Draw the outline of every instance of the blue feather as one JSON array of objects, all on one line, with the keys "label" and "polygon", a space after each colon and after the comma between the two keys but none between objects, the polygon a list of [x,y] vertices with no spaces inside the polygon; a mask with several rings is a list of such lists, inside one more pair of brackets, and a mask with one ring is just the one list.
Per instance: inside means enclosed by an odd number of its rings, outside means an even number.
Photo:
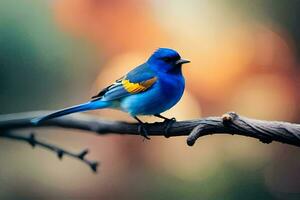
[{"label": "blue feather", "polygon": [[145,81],[150,79],[154,77],[155,77],[156,73],[151,69],[148,63],[145,63],[141,65],[132,70],[126,75],[126,79],[133,83],[137,83]]},{"label": "blue feather", "polygon": [[102,101],[98,100],[100,101],[93,101],[85,103],[67,108],[60,110],[57,111],[48,115],[39,118],[35,118],[31,120],[31,124],[32,123],[36,125],[44,121],[70,114],[78,112],[80,112],[97,109],[105,108],[110,106],[111,104],[111,103],[106,101]]},{"label": "blue feather", "polygon": [[[150,69],[149,65],[146,63],[143,64],[137,67],[128,73],[124,78],[124,79],[128,80],[132,83],[138,83],[149,80],[150,79],[156,76],[154,71]],[[108,87],[106,92],[100,98],[105,101],[110,101],[115,100],[131,95],[123,86],[121,82],[122,80],[123,79],[119,79],[119,80],[109,87]]]}]

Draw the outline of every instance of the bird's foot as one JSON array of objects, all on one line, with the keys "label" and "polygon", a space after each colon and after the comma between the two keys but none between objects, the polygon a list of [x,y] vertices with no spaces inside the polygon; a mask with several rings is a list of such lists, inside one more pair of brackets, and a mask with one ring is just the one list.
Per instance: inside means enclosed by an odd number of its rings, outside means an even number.
[{"label": "bird's foot", "polygon": [[169,119],[167,118],[165,119],[163,123],[165,124],[164,131],[164,135],[167,139],[168,138],[170,137],[169,132],[169,131],[172,126],[176,121],[176,117],[175,119],[174,117]]},{"label": "bird's foot", "polygon": [[138,127],[138,131],[140,135],[144,137],[144,139],[150,140],[151,139],[148,135],[148,132],[146,128],[147,124],[148,123],[141,123]]}]

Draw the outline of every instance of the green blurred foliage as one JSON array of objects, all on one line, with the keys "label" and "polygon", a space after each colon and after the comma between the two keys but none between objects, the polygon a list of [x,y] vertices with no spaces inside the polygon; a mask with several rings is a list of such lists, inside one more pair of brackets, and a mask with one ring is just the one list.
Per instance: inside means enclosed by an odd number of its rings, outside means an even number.
[{"label": "green blurred foliage", "polygon": [[156,187],[157,191],[147,191],[147,199],[191,199],[195,199],[195,197],[201,197],[201,199],[210,200],[220,199],[225,200],[241,200],[239,199],[248,200],[256,199],[259,200],[268,200],[273,199],[273,196],[268,192],[263,180],[261,171],[249,171],[236,168],[233,164],[221,166],[214,175],[204,180],[198,181],[188,182],[176,179],[174,177],[170,177],[160,176],[156,177],[156,181],[158,182],[160,187]]},{"label": "green blurred foliage", "polygon": [[33,0],[24,1],[12,0],[2,0],[0,3],[0,92],[0,113],[19,112],[34,109],[47,109],[58,105],[58,103],[63,104],[63,99],[75,95],[76,89],[83,91],[88,90],[93,80],[90,79],[97,70],[97,66],[92,64],[95,60],[95,56],[89,49],[87,44],[79,41],[70,39],[70,37],[62,33],[54,23],[51,13],[49,2],[45,1],[38,2]]}]

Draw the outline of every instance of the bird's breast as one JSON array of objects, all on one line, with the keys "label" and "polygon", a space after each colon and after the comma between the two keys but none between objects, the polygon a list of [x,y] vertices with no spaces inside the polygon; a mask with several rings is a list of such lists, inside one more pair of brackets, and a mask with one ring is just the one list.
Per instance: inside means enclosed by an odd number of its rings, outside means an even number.
[{"label": "bird's breast", "polygon": [[185,85],[184,78],[181,76],[174,76],[168,75],[170,76],[165,76],[161,78],[158,80],[160,89],[161,91],[161,98],[162,98],[170,102],[171,103],[175,101],[176,104],[178,100],[179,101],[183,93]]},{"label": "bird's breast", "polygon": [[124,98],[121,102],[121,109],[133,115],[151,115],[161,113],[169,109],[175,105],[181,98],[184,91],[185,84],[183,76],[167,75],[161,75],[163,76],[158,76],[157,81],[152,87],[145,91],[141,93],[135,94]]}]

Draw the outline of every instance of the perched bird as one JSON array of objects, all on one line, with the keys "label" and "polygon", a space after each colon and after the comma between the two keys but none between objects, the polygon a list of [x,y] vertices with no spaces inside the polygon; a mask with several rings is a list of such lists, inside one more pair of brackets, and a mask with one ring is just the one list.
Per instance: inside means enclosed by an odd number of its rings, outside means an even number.
[{"label": "perched bird", "polygon": [[140,124],[139,130],[141,135],[148,139],[147,131],[144,124],[137,116],[140,115],[152,115],[164,119],[167,123],[175,118],[169,119],[159,114],[174,106],[179,101],[183,94],[185,86],[185,81],[182,72],[182,64],[189,63],[190,61],[182,59],[176,51],[168,48],[160,48],[155,51],[145,63],[137,67],[124,76],[117,80],[111,85],[100,91],[97,95],[93,96],[91,101],[78,105],[60,110],[42,117],[33,119],[32,123],[37,124],[50,119],[66,115],[73,113],[91,110],[109,108],[121,110],[127,113],[137,120]]}]

